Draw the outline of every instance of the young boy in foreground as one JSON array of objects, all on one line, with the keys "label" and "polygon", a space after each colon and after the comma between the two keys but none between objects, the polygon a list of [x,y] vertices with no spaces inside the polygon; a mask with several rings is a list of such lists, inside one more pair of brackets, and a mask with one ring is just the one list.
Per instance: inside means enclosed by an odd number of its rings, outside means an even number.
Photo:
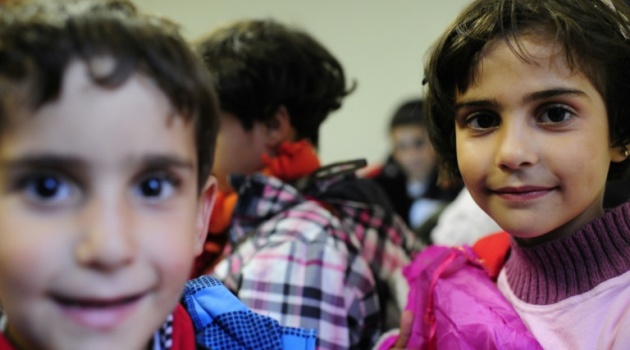
[{"label": "young boy in foreground", "polygon": [[313,348],[313,334],[297,329],[285,329],[272,320],[250,312],[216,280],[208,277],[185,284],[195,256],[201,252],[216,186],[210,174],[218,121],[217,105],[208,73],[179,35],[176,26],[165,20],[139,14],[131,3],[124,1],[47,1],[8,6],[0,12],[0,235],[0,298],[5,312],[0,319],[0,349],[97,349],[292,348]]}]

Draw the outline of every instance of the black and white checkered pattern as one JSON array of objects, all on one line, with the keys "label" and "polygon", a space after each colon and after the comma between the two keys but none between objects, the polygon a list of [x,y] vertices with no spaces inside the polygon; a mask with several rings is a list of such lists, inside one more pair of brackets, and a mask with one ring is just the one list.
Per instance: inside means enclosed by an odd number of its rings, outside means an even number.
[{"label": "black and white checkered pattern", "polygon": [[172,314],[170,314],[164,323],[160,328],[157,333],[157,344],[154,344],[154,350],[168,350],[172,348],[173,344],[173,322],[174,318]]}]

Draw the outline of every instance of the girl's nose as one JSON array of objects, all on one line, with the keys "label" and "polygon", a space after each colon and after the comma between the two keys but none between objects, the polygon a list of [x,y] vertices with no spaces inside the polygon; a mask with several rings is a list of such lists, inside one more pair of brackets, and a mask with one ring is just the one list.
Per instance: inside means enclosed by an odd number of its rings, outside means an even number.
[{"label": "girl's nose", "polygon": [[496,165],[501,168],[507,170],[516,170],[532,166],[538,162],[538,146],[534,132],[533,134],[530,126],[523,122],[510,122],[502,124],[500,129],[496,147]]}]

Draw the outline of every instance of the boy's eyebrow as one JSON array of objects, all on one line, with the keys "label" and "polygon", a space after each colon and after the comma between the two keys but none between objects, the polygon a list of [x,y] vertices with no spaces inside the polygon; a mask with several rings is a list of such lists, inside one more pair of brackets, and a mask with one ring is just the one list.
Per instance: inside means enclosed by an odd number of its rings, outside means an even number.
[{"label": "boy's eyebrow", "polygon": [[[46,154],[41,155],[28,155],[16,157],[15,159],[0,159],[0,168],[5,169],[23,169],[34,168],[57,169],[61,170],[64,169],[85,170],[87,167],[87,163],[79,157],[65,156]],[[166,155],[160,154],[158,155],[151,155],[143,156],[140,160],[140,164],[147,168],[164,168],[171,167],[193,169],[194,165],[192,161],[176,155]]]},{"label": "boy's eyebrow", "polygon": [[[533,92],[526,95],[523,99],[523,103],[529,103],[538,100],[542,100],[560,96],[569,95],[588,96],[584,91],[578,89],[562,88],[555,88],[546,90]],[[462,101],[455,104],[455,111],[465,107],[495,107],[499,105],[498,101],[494,99],[471,99]]]},{"label": "boy's eyebrow", "polygon": [[194,169],[194,165],[192,161],[188,159],[175,155],[149,155],[142,158],[142,163],[145,167],[152,168],[163,168],[170,167],[183,168],[192,170]]},{"label": "boy's eyebrow", "polygon": [[0,168],[5,169],[36,168],[61,169],[72,169],[81,170],[85,169],[86,165],[84,161],[77,157],[71,157],[55,155],[28,155],[16,157],[15,159],[0,159]]}]

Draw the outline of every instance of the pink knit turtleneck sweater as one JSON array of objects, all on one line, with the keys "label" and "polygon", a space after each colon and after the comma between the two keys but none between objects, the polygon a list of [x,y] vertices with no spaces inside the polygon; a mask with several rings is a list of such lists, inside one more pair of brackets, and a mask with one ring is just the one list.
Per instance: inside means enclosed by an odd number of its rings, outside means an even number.
[{"label": "pink knit turtleneck sweater", "polygon": [[565,299],[588,291],[603,282],[620,275],[630,270],[630,203],[626,203],[606,213],[570,236],[533,246],[522,247],[512,241],[511,255],[505,266],[507,280],[514,294],[527,303],[543,305],[556,303]]},{"label": "pink knit turtleneck sweater", "polygon": [[521,318],[544,349],[628,349],[630,345],[630,203],[626,203],[606,213],[570,236],[530,247],[522,247],[513,242],[511,254],[497,281],[499,289],[515,308]]}]

